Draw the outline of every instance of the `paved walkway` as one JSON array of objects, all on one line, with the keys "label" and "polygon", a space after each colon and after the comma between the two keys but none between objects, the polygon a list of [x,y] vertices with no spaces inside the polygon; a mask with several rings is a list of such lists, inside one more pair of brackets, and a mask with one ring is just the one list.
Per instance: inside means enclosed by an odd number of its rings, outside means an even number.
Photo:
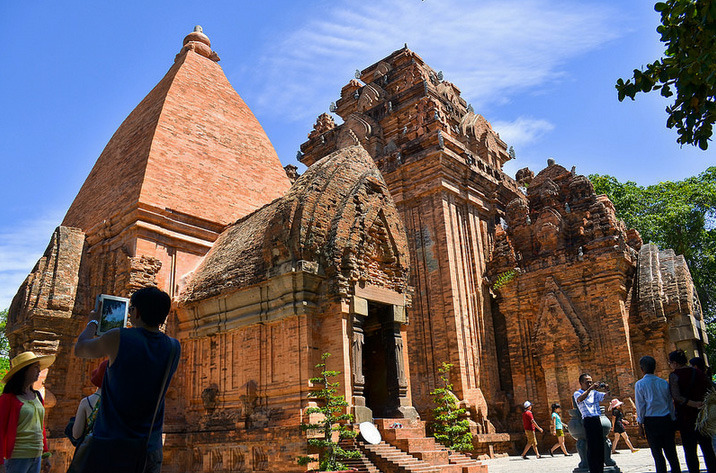
[{"label": "paved walkway", "polygon": [[[555,473],[571,473],[580,460],[576,453],[570,457],[566,457],[561,454],[555,453],[555,457],[550,457],[549,454],[538,459],[530,452],[529,460],[524,460],[518,456],[513,456],[483,461],[488,467],[488,473],[530,473],[534,472]],[[619,467],[623,473],[655,473],[654,463],[649,448],[644,448],[633,454],[627,449],[617,451],[621,452],[613,457]],[[680,458],[682,471],[687,471],[681,446],[677,446],[677,452]],[[702,458],[701,460],[702,473],[706,471]]]}]

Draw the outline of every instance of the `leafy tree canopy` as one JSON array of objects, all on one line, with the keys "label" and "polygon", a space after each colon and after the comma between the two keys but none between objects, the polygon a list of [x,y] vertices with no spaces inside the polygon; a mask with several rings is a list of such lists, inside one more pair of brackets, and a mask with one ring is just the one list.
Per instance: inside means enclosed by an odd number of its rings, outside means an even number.
[{"label": "leafy tree canopy", "polygon": [[678,254],[682,254],[688,263],[707,321],[716,321],[716,167],[711,167],[697,176],[676,182],[665,182],[645,187],[640,186],[630,181],[621,184],[616,178],[606,175],[589,175],[597,194],[606,194],[614,204],[619,218],[623,219],[628,227],[639,231],[644,241],[654,243],[662,249],[671,248]]},{"label": "leafy tree canopy", "polygon": [[[9,342],[6,336],[6,328],[8,312],[8,308],[0,311],[0,379],[9,371],[10,365],[9,361],[10,347]],[[4,385],[0,384],[0,390]]]},{"label": "leafy tree canopy", "polygon": [[655,10],[661,13],[661,24],[657,29],[665,46],[664,56],[645,68],[634,70],[633,77],[625,81],[619,78],[616,85],[619,100],[629,97],[633,100],[637,93],[659,90],[663,97],[674,97],[674,103],[667,107],[667,128],[676,128],[678,135],[677,143],[696,145],[703,150],[707,149],[716,117],[716,0],[668,0],[656,3]]}]

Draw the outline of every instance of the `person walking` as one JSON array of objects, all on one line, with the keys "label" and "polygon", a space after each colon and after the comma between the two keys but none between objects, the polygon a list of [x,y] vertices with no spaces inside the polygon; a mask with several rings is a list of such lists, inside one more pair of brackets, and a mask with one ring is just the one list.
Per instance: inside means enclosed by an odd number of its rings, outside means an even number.
[{"label": "person walking", "polygon": [[549,452],[552,457],[554,452],[557,448],[561,448],[565,456],[571,456],[572,454],[568,453],[565,444],[565,439],[562,420],[561,419],[561,405],[555,402],[551,407],[552,412],[551,417],[551,434],[557,438],[557,443],[550,448]]},{"label": "person walking", "polygon": [[697,446],[700,446],[701,450],[708,473],[716,473],[716,457],[710,437],[702,434],[696,430],[695,425],[699,410],[710,384],[703,373],[698,369],[687,365],[688,360],[683,350],[675,350],[669,354],[669,364],[673,371],[669,377],[669,385],[672,397],[675,403],[677,427],[681,435],[683,449],[689,473],[699,473],[700,469],[697,451]]},{"label": "person walking", "polygon": [[612,444],[611,451],[612,454],[618,453],[616,447],[620,438],[624,438],[627,445],[633,454],[639,450],[634,448],[624,427],[624,425],[629,425],[629,422],[624,419],[624,415],[620,408],[624,403],[615,398],[610,402],[609,409],[612,415],[612,430],[614,433],[614,440]]},{"label": "person walking", "polygon": [[668,382],[654,375],[656,362],[652,356],[643,356],[639,362],[643,377],[635,383],[635,399],[637,414],[637,422],[647,438],[656,467],[656,473],[666,473],[666,463],[664,456],[668,459],[672,473],[681,473],[680,465],[676,450],[674,438],[675,432],[674,424],[675,416],[674,406],[671,396]]},{"label": "person walking", "polygon": [[530,448],[533,448],[537,458],[541,458],[538,448],[535,431],[536,429],[543,433],[543,429],[535,422],[532,410],[533,404],[529,401],[525,401],[523,405],[524,411],[522,416],[525,433],[527,439],[527,443],[521,455],[522,459],[528,460],[527,454]]},{"label": "person walking", "polygon": [[587,373],[583,373],[579,378],[580,389],[574,392],[573,397],[582,417],[585,431],[587,446],[587,457],[590,473],[603,473],[604,469],[605,443],[600,416],[601,416],[601,411],[599,403],[603,400],[609,390],[608,384],[604,383],[593,384],[591,375]]},{"label": "person walking", "polygon": [[56,360],[54,355],[37,356],[29,350],[14,357],[10,363],[11,368],[2,380],[5,385],[0,401],[0,473],[38,473],[42,470],[48,473],[51,467],[50,460],[51,453],[49,452],[44,425],[45,410],[43,399],[39,392],[33,389],[33,385],[38,379],[41,371],[51,365]]}]

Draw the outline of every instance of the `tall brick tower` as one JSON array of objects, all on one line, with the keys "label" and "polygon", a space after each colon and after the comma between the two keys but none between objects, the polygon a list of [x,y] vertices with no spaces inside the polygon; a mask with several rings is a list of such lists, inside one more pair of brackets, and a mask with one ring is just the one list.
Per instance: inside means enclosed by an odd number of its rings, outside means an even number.
[{"label": "tall brick tower", "polygon": [[193,269],[226,225],[281,196],[289,189],[290,183],[268,138],[256,118],[225,77],[208,37],[198,27],[183,40],[183,47],[166,75],[124,121],[108,143],[64,218],[63,226],[80,228],[87,235],[88,253],[115,253],[119,247],[130,257],[142,256],[155,258],[162,264],[156,275],[158,285],[173,295],[180,283],[179,278]]},{"label": "tall brick tower", "polygon": [[[93,363],[78,360],[71,355],[74,339],[81,330],[97,294],[104,293],[126,296],[142,286],[153,283],[174,296],[223,230],[233,222],[281,196],[290,188],[290,183],[269,140],[254,115],[229,83],[217,62],[220,58],[211,50],[209,38],[198,27],[184,39],[182,48],[166,75],[130,114],[111,138],[68,211],[62,224],[55,232],[44,255],[19,289],[10,307],[7,333],[14,351],[29,350],[58,356],[46,382],[48,392],[60,400],[50,418],[50,429],[61,433],[62,423],[74,413],[77,396],[89,389],[86,385]],[[171,314],[167,330],[173,333],[174,323]]]},{"label": "tall brick tower", "polygon": [[451,376],[457,396],[469,402],[480,433],[493,430],[487,419],[487,404],[481,392],[486,389],[495,394],[501,390],[495,355],[494,327],[491,319],[489,290],[482,277],[490,253],[496,216],[503,213],[503,203],[512,200],[518,191],[516,183],[502,172],[502,166],[510,158],[506,145],[483,117],[476,114],[461,96],[459,89],[425,64],[419,56],[405,47],[362,71],[342,89],[340,98],[332,109],[345,121],[338,127],[327,113],[320,116],[307,142],[301,146],[303,163],[309,165],[336,148],[359,142],[372,155],[382,173],[406,227],[411,254],[411,283],[414,293],[409,314],[408,344],[414,406],[423,414],[433,405],[429,394],[439,381],[437,370],[444,361],[454,364]]}]

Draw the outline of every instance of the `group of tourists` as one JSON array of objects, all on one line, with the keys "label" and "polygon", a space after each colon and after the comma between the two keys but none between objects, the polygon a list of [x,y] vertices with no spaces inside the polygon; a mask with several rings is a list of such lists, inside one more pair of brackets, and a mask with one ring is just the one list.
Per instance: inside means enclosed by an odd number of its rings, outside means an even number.
[{"label": "group of tourists", "polygon": [[[90,312],[88,323],[75,344],[74,352],[79,358],[105,359],[92,373],[91,381],[97,388],[96,392],[80,401],[73,425],[68,425],[66,432],[78,445],[67,473],[159,473],[162,465],[162,436],[165,393],[178,364],[180,349],[179,342],[160,331],[170,310],[171,300],[169,295],[155,287],[145,287],[135,292],[130,299],[129,313],[132,328],[116,328],[97,336],[96,331],[99,324],[94,311]],[[34,387],[42,371],[55,361],[55,356],[41,356],[27,350],[11,359],[11,367],[2,380],[5,385],[0,400],[0,473],[37,473],[50,471],[51,459],[44,428],[44,399]]]},{"label": "group of tourists", "polygon": [[[698,357],[688,361],[685,353],[681,349],[669,353],[668,360],[671,371],[668,381],[655,376],[656,362],[652,356],[643,356],[639,362],[643,377],[635,383],[636,418],[640,431],[647,439],[653,456],[657,473],[666,473],[666,461],[668,460],[672,473],[682,473],[676,450],[675,431],[679,431],[689,473],[699,473],[700,469],[697,447],[700,447],[707,472],[716,473],[716,459],[711,436],[702,434],[696,427],[697,416],[708,390],[713,388],[713,383],[707,375],[704,360]],[[601,404],[609,391],[608,383],[594,383],[590,374],[584,373],[579,378],[580,389],[573,393],[574,402],[581,416],[586,442],[586,455],[590,473],[603,473],[605,456],[605,443]],[[612,398],[608,408],[611,412],[614,437],[611,448],[612,454],[617,453],[616,447],[619,440],[623,439],[632,452],[636,452],[624,427],[629,424],[621,410],[622,402]],[[524,406],[523,420],[527,443],[521,455],[525,460],[531,447],[536,455],[540,459],[535,430],[544,431],[533,418],[531,401],[525,401]],[[559,440],[549,451],[551,455],[559,448],[568,455],[565,447],[560,404],[552,404],[552,434]]]},{"label": "group of tourists", "polygon": [[691,367],[683,350],[677,350],[669,353],[668,362],[672,370],[667,381],[655,376],[656,361],[653,357],[645,356],[640,359],[640,367],[644,377],[635,384],[635,396],[637,411],[637,419],[647,438],[654,458],[657,473],[666,473],[666,458],[670,465],[672,473],[680,473],[681,469],[676,452],[674,437],[676,429],[680,433],[685,459],[689,473],[698,473],[700,470],[697,446],[701,448],[704,462],[709,473],[716,473],[716,459],[711,437],[703,434],[696,429],[696,422],[699,410],[708,391],[713,385],[706,375],[703,360],[698,358],[691,359]]},{"label": "group of tourists", "polygon": [[[527,455],[531,447],[534,451],[537,458],[541,458],[536,437],[536,429],[543,433],[543,429],[536,423],[532,411],[533,404],[529,401],[525,401],[523,405],[524,410],[523,415],[523,425],[527,439],[527,443],[521,455],[523,459],[528,459]],[[561,417],[561,407],[558,403],[552,404],[551,425],[551,434],[556,437],[557,441],[549,450],[550,455],[553,456],[555,451],[560,448],[565,456],[572,456],[567,450],[565,444],[564,429]]]}]

